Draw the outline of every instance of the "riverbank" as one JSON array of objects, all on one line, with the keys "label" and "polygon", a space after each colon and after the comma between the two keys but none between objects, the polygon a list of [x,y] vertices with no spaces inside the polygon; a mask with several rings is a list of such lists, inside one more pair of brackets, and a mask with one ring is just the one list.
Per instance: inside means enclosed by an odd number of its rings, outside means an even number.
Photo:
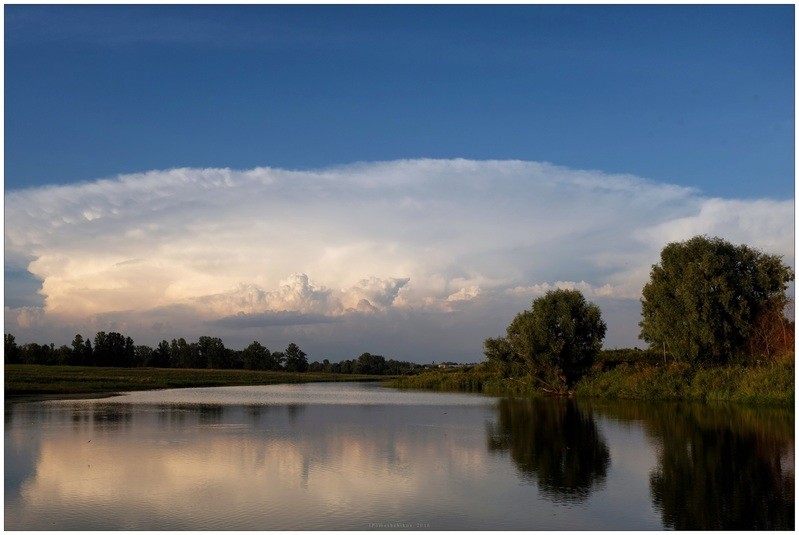
[{"label": "riverbank", "polygon": [[[349,374],[277,372],[273,371],[194,369],[128,368],[27,365],[5,365],[5,399],[12,401],[32,399],[104,396],[126,391],[198,387],[232,386],[341,381],[382,381],[387,386],[397,388],[481,393],[502,396],[544,396],[533,377],[505,377],[491,371],[484,364],[465,370],[437,370],[410,376],[395,377]],[[580,398],[654,400],[725,401],[753,405],[794,406],[795,367],[793,355],[788,355],[774,362],[758,366],[731,365],[711,368],[693,368],[686,364],[674,362],[667,365],[647,363],[623,364],[607,370],[597,369],[580,380],[575,386],[573,396]]]},{"label": "riverbank", "polygon": [[[731,365],[707,368],[693,367],[685,363],[673,362],[665,365],[648,363],[622,364],[610,369],[596,369],[584,377],[574,386],[573,395],[580,398],[627,399],[652,401],[669,400],[734,402],[752,405],[794,406],[795,371],[793,355],[787,355],[773,362],[756,366]],[[491,371],[483,364],[468,370],[440,370],[392,380],[386,385],[398,388],[478,392],[495,395],[522,396],[544,395],[532,377],[504,377]]]},{"label": "riverbank", "polygon": [[4,365],[5,400],[44,398],[88,397],[113,394],[126,391],[197,387],[263,385],[270,384],[342,381],[375,381],[387,379],[383,376],[307,372],[303,373],[271,371],[154,368],[130,368],[24,365]]}]

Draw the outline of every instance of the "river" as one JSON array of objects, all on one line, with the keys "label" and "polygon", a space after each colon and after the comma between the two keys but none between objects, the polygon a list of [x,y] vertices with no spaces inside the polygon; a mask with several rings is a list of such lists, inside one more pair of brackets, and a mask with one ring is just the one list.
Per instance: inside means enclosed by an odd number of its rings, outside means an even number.
[{"label": "river", "polygon": [[794,529],[794,410],[696,404],[514,399],[467,394],[391,390],[372,383],[313,383],[309,384],[185,389],[138,392],[102,399],[5,403],[5,530],[648,530],[671,529]]}]

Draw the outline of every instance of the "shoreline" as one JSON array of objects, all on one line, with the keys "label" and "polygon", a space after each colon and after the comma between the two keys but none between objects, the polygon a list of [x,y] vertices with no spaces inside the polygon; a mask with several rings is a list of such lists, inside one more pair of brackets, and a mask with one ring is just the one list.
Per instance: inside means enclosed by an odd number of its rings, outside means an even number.
[{"label": "shoreline", "polygon": [[[703,368],[677,362],[664,365],[643,363],[639,364],[623,364],[607,370],[594,370],[580,379],[566,395],[581,400],[679,401],[706,402],[728,402],[753,406],[795,407],[795,371],[793,354],[772,363],[755,366],[729,365]],[[541,390],[532,376],[508,377],[483,367],[478,366],[470,370],[433,371],[411,376],[397,378],[388,382],[387,386],[404,389],[470,392],[499,396],[530,397],[551,395]]]},{"label": "shoreline", "polygon": [[[124,392],[163,389],[327,382],[380,382],[389,388],[435,391],[473,392],[495,396],[532,397],[547,395],[535,386],[531,377],[504,377],[479,366],[470,370],[431,371],[409,376],[342,374],[311,372],[161,368],[122,368],[34,365],[4,365],[4,402],[11,403],[67,399],[86,399],[111,397]],[[721,401],[757,406],[794,407],[794,362],[792,357],[783,361],[761,366],[723,366],[712,368],[692,368],[686,364],[674,363],[665,366],[646,364],[618,366],[612,369],[594,372],[582,378],[569,395],[578,399],[620,399],[650,401]]]},{"label": "shoreline", "polygon": [[125,368],[35,365],[14,364],[4,366],[4,399],[6,403],[68,399],[83,399],[112,397],[122,392],[184,388],[242,386],[320,382],[341,382],[346,381],[371,382],[392,380],[395,376],[384,376],[311,372],[161,368]]}]

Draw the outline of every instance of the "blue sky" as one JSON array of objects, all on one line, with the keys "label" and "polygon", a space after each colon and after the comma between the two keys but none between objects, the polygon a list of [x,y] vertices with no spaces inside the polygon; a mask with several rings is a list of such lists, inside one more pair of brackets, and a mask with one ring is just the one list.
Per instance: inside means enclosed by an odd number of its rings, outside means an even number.
[{"label": "blue sky", "polygon": [[84,6],[6,5],[5,13],[5,329],[21,341],[68,343],[75,334],[117,330],[152,346],[164,338],[215,335],[237,349],[256,339],[275,350],[297,341],[312,360],[352,358],[365,351],[408,360],[480,360],[484,338],[500,335],[513,316],[551,288],[577,288],[599,305],[608,324],[607,347],[639,346],[640,291],[664,244],[704,233],[751,245],[794,262],[794,6]]},{"label": "blue sky", "polygon": [[13,6],[5,6],[6,86],[6,189],[93,179],[125,173],[185,166],[246,168],[265,165],[293,168],[311,168],[355,162],[418,158],[522,159],[620,173],[699,188],[708,195],[788,198],[793,196],[794,6],[317,6]]}]

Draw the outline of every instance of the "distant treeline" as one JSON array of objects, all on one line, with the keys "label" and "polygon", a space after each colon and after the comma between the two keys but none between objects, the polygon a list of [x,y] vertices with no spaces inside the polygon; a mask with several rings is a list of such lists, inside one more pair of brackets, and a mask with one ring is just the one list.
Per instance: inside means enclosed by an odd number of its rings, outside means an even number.
[{"label": "distant treeline", "polygon": [[219,337],[201,336],[197,342],[188,343],[184,338],[174,339],[170,342],[163,340],[155,348],[145,345],[138,345],[129,337],[116,332],[107,333],[102,331],[95,335],[94,342],[78,333],[70,345],[63,345],[30,343],[18,345],[13,334],[5,334],[5,364],[75,365],[81,366],[236,369],[302,372],[320,372],[350,374],[395,375],[415,373],[422,369],[421,365],[409,362],[386,359],[382,356],[365,353],[354,359],[331,363],[328,359],[318,362],[308,362],[307,355],[294,343],[290,343],[284,351],[271,351],[256,340],[243,350],[234,350],[226,347]]}]

